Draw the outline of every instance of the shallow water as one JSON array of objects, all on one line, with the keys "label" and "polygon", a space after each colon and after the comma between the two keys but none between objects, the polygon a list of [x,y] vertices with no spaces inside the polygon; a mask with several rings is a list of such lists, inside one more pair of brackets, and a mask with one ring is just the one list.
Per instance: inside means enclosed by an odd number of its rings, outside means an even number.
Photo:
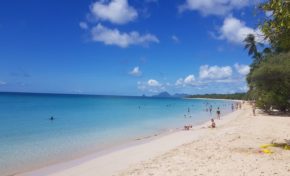
[{"label": "shallow water", "polygon": [[[186,124],[198,124],[207,121],[214,116],[204,110],[211,103],[214,113],[219,106],[223,115],[230,112],[231,101],[215,100],[187,99],[169,98],[124,97],[110,96],[68,95],[39,94],[0,93],[0,175],[7,175],[16,173],[70,159],[91,152],[101,151],[111,146],[118,145],[125,142],[160,133],[173,129],[180,128]],[[55,120],[48,120],[52,115]]]}]

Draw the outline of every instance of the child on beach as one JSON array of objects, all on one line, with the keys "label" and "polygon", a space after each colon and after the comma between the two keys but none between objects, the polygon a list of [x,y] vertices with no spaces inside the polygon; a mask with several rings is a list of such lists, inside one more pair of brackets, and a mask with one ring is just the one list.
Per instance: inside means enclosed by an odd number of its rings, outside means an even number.
[{"label": "child on beach", "polygon": [[215,121],[214,123],[214,119],[211,119],[211,126],[210,124],[209,128],[215,128],[216,126]]}]

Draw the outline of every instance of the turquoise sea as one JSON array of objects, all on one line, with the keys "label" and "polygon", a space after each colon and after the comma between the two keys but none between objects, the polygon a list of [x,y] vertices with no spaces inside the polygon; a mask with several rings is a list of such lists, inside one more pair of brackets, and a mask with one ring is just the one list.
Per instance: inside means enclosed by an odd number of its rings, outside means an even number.
[{"label": "turquoise sea", "polygon": [[[169,130],[181,128],[186,124],[191,124],[196,125],[204,122],[215,116],[216,108],[220,107],[223,115],[231,111],[231,101],[171,98],[132,97],[116,96],[74,95],[48,94],[10,93],[0,93],[0,175],[9,175],[53,164],[82,156],[86,154],[105,151],[113,147],[118,146],[150,136],[168,132]],[[209,105],[213,105],[213,115],[205,110]],[[53,116],[53,120],[49,120]]]}]

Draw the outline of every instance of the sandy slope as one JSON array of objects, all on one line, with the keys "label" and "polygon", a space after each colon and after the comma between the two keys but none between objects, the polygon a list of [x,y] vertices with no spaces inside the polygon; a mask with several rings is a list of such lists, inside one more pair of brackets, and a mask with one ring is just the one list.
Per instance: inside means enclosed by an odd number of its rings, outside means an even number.
[{"label": "sandy slope", "polygon": [[127,170],[121,172],[117,175],[125,176],[130,175],[164,175],[168,176],[179,175],[186,176],[203,175],[210,176],[243,175],[247,176],[251,175],[255,176],[260,175],[268,176],[272,175],[285,176],[290,175],[290,150],[283,150],[279,148],[269,148],[275,153],[271,154],[260,153],[259,145],[270,143],[273,139],[278,142],[282,142],[286,139],[290,139],[290,117],[272,117],[260,114],[255,117],[251,116],[249,105],[235,118],[213,130],[208,129],[204,137],[196,141],[181,146],[164,154],[147,161],[130,166]]},{"label": "sandy slope", "polygon": [[270,149],[275,153],[269,154],[259,153],[259,145],[270,143],[272,140],[283,141],[285,139],[290,139],[290,117],[272,117],[260,114],[255,117],[251,116],[251,107],[247,106],[240,110],[228,115],[217,123],[217,129],[210,129],[206,127],[208,124],[196,127],[190,131],[181,131],[164,136],[146,143],[130,147],[99,157],[90,159],[80,163],[63,167],[51,167],[24,174],[25,175],[40,175],[63,176],[105,176],[113,175],[117,176],[138,175],[150,176],[155,175],[165,176],[176,175],[188,176],[201,175],[211,176],[240,175],[266,175],[276,175],[283,176],[290,175],[290,150],[286,151],[279,148]]}]

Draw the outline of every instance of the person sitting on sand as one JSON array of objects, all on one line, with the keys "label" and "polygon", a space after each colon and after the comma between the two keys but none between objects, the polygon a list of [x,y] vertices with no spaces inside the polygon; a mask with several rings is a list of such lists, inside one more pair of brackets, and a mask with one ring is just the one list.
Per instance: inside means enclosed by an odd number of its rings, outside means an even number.
[{"label": "person sitting on sand", "polygon": [[215,128],[216,126],[215,121],[214,123],[214,119],[211,119],[211,126],[210,124],[209,128]]},{"label": "person sitting on sand", "polygon": [[188,130],[193,127],[192,126],[192,125],[185,125],[184,128],[184,130]]}]

